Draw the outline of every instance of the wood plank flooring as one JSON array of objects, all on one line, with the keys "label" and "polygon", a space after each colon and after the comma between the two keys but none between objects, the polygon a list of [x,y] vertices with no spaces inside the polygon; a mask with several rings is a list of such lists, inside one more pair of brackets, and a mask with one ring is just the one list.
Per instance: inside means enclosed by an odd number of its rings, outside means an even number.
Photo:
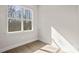
[{"label": "wood plank flooring", "polygon": [[63,51],[58,48],[54,47],[51,45],[45,43],[37,40],[37,41],[32,42],[22,46],[9,50],[4,52],[5,53],[62,53]]}]

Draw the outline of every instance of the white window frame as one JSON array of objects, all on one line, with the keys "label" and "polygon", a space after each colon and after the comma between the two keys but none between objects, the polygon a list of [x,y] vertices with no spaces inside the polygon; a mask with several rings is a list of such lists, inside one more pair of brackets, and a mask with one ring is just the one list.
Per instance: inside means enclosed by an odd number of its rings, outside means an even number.
[{"label": "white window frame", "polygon": [[[30,10],[32,14],[32,20],[31,18],[32,26],[31,24],[32,28],[31,30],[24,30],[23,28],[24,24],[23,26],[23,20],[21,18],[21,30],[19,31],[20,30],[16,31],[9,32],[8,29],[8,22],[10,18],[8,16],[8,5],[7,8],[7,33],[18,33],[25,32],[29,32],[33,31],[33,10],[31,8],[27,8],[23,6],[20,6],[23,8],[27,10]],[[14,19],[18,19],[16,18],[11,18]]]}]

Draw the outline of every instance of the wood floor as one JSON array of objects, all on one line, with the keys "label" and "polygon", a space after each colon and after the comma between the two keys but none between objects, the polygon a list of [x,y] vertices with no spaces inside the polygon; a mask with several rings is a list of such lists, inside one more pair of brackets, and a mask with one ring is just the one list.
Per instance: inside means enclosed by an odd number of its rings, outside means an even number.
[{"label": "wood floor", "polygon": [[54,47],[53,46],[42,42],[37,40],[37,41],[24,45],[10,50],[3,52],[6,53],[59,53],[63,52],[61,49]]}]

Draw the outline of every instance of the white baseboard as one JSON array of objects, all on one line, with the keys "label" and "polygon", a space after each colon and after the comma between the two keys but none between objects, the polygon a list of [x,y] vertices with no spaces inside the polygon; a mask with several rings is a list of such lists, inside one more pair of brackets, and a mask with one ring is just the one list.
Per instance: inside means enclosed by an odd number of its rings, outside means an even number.
[{"label": "white baseboard", "polygon": [[15,48],[22,45],[32,42],[38,40],[36,39],[31,39],[33,40],[28,40],[27,42],[27,40],[22,42],[22,41],[12,45],[8,46],[4,48],[2,48],[1,47],[0,52],[3,52],[9,50],[13,48]]}]

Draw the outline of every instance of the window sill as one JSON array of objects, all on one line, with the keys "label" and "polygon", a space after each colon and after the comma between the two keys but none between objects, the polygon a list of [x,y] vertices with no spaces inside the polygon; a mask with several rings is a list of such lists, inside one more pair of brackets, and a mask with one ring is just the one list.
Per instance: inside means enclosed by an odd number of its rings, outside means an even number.
[{"label": "window sill", "polygon": [[28,32],[32,32],[34,30],[27,30],[23,31],[19,31],[9,32],[6,33],[19,33]]}]

